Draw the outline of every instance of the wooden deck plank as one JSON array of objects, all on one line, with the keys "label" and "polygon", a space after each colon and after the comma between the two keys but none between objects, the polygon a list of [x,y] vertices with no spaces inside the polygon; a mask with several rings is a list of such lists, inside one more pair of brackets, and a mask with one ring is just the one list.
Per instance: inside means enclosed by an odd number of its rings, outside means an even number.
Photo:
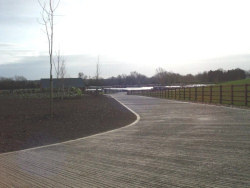
[{"label": "wooden deck plank", "polygon": [[4,154],[0,154],[0,187],[250,187],[250,111],[248,110],[188,103],[138,96],[129,96],[117,93],[114,97],[139,114],[141,119],[136,125],[125,127],[106,133],[70,142],[34,149]]}]

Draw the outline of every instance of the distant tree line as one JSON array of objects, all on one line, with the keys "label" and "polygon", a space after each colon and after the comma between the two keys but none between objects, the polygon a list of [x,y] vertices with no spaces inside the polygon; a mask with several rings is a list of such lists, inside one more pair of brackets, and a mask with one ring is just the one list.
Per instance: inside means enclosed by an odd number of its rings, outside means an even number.
[{"label": "distant tree line", "polygon": [[83,78],[87,86],[129,86],[138,85],[136,86],[143,85],[176,85],[174,84],[183,85],[187,84],[210,83],[217,83],[236,80],[244,79],[250,76],[250,71],[245,71],[239,68],[225,71],[227,70],[220,69],[213,71],[213,70],[202,72],[204,73],[199,73],[195,75],[189,74],[185,75],[181,75],[177,73],[169,72],[161,68],[157,68],[154,76],[148,77],[135,71],[131,72],[129,75],[123,74],[115,77],[111,77],[106,79],[99,79],[98,81],[94,78],[87,77],[82,75],[82,73],[78,76]]},{"label": "distant tree line", "polygon": [[[106,79],[93,77],[93,78],[84,75],[81,71],[78,75],[78,77],[82,78],[86,86],[130,86],[153,85],[174,85],[179,84],[177,85],[208,83],[218,83],[223,82],[243,79],[250,78],[250,71],[245,71],[239,68],[225,71],[225,70],[220,69],[213,71],[212,70],[201,73],[195,75],[189,74],[185,75],[181,75],[177,73],[169,72],[161,68],[157,68],[154,76],[148,77],[135,71],[131,72],[129,75],[123,74],[119,75],[115,77],[111,77]],[[15,89],[21,89],[40,88],[40,81],[31,81],[22,76],[17,76],[10,78],[0,77],[0,90]]]},{"label": "distant tree line", "polygon": [[7,90],[20,89],[24,89],[39,88],[40,86],[39,81],[31,81],[27,80],[24,76],[16,76],[12,78],[0,77],[0,90]]}]

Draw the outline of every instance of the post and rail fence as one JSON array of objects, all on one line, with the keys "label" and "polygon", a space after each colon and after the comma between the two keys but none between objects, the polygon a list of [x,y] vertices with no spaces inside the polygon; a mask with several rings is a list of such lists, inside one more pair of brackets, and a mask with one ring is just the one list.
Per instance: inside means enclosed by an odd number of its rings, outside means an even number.
[{"label": "post and rail fence", "polygon": [[250,84],[245,84],[243,85],[216,85],[197,87],[181,87],[161,89],[143,90],[132,90],[127,92],[128,95],[140,95],[154,97],[170,99],[186,101],[200,102],[205,103],[218,104],[222,104],[239,106],[243,106],[250,107]]}]

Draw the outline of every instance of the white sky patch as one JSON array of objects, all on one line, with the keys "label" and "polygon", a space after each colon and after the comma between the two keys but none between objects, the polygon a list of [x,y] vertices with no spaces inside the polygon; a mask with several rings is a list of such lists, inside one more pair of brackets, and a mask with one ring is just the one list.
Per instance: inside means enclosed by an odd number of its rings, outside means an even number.
[{"label": "white sky patch", "polygon": [[[60,48],[62,53],[67,56],[74,55],[88,55],[94,58],[100,55],[104,67],[107,64],[117,66],[115,74],[113,71],[111,76],[121,74],[128,71],[121,64],[127,65],[131,67],[131,71],[135,70],[150,75],[154,72],[156,68],[161,66],[167,70],[184,74],[200,72],[217,67],[226,69],[230,67],[247,69],[248,62],[244,61],[239,56],[239,61],[235,60],[233,66],[231,61],[216,61],[211,62],[211,59],[223,57],[227,57],[250,54],[250,13],[249,9],[250,5],[250,0],[104,0],[72,0],[70,1],[62,0],[57,10],[57,15],[55,23],[55,51]],[[37,23],[37,19],[39,19],[41,10],[36,1],[30,0],[26,0],[24,4],[17,0],[12,0],[8,2],[0,0],[0,11],[7,16],[0,20],[3,26],[0,32],[0,43],[11,43],[16,45],[15,49],[1,46],[0,64],[13,63],[18,61],[20,56],[38,56],[47,54],[47,41],[46,36],[42,31],[43,27]],[[87,61],[83,59],[72,62],[67,62],[68,66],[79,63],[79,67],[84,63],[89,66]],[[94,68],[96,62],[90,61]]]}]

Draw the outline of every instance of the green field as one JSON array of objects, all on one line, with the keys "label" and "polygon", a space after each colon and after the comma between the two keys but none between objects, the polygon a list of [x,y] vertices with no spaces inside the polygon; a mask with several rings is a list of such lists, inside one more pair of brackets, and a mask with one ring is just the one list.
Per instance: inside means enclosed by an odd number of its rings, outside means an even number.
[{"label": "green field", "polygon": [[246,79],[240,80],[238,80],[227,82],[221,83],[217,85],[239,85],[246,84],[250,84],[250,78]]},{"label": "green field", "polygon": [[156,90],[138,91],[134,91],[130,94],[149,96],[163,98],[178,100],[198,102],[216,104],[221,104],[239,106],[243,106],[250,107],[250,79],[245,79],[247,80],[242,80],[224,83],[218,85],[214,85],[202,87],[191,87],[173,88],[165,90]]}]

